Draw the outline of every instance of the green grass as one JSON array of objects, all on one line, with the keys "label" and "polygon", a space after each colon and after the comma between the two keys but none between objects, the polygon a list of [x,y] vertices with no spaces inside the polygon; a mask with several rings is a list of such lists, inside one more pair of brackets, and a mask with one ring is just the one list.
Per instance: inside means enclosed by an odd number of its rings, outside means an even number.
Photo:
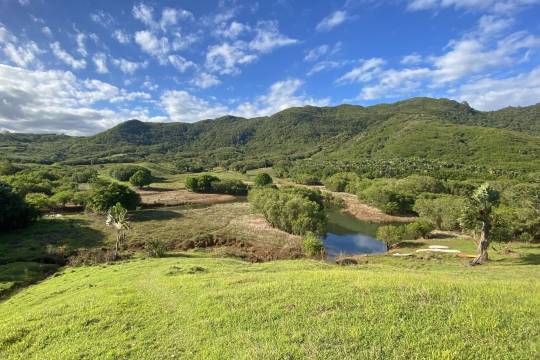
[{"label": "green grass", "polygon": [[540,270],[537,266],[514,264],[508,266],[490,265],[473,268],[464,267],[450,268],[433,265],[426,269],[416,270],[403,267],[396,260],[392,264],[376,263],[345,268],[314,261],[286,261],[252,264],[234,260],[179,256],[161,259],[137,260],[113,265],[67,269],[61,274],[22,291],[0,304],[0,358],[10,359],[47,358],[101,358],[105,359],[128,358],[148,359],[163,358],[208,359],[226,358],[243,359],[311,358],[316,359],[412,359],[417,358],[450,359],[457,358],[532,359],[539,355],[540,347]]}]

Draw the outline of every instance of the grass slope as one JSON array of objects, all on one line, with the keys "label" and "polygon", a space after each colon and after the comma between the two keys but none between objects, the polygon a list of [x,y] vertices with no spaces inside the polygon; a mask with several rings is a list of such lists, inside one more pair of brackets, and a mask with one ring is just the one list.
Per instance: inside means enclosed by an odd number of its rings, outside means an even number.
[{"label": "grass slope", "polygon": [[258,264],[250,264],[235,260],[202,258],[192,255],[149,260],[135,260],[113,265],[66,269],[63,273],[22,291],[0,304],[0,359],[57,358],[77,359],[158,358],[213,359],[222,358],[247,359],[305,358],[322,359],[336,358],[405,359],[423,358],[444,359],[458,358],[529,359],[537,357],[540,350],[540,296],[539,267],[527,265],[501,266],[494,264],[477,268],[435,265],[418,271],[408,266],[407,260],[345,268],[314,261],[281,261]]}]

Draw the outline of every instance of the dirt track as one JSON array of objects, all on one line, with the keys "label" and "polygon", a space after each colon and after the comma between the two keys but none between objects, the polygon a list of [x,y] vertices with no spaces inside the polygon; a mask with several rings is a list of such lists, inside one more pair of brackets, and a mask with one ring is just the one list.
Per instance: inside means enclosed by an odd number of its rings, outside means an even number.
[{"label": "dirt track", "polygon": [[171,206],[191,204],[198,205],[207,205],[230,202],[237,200],[239,198],[232,195],[218,194],[209,194],[195,193],[184,190],[145,189],[137,191],[141,197],[142,205],[146,207],[165,206]]}]

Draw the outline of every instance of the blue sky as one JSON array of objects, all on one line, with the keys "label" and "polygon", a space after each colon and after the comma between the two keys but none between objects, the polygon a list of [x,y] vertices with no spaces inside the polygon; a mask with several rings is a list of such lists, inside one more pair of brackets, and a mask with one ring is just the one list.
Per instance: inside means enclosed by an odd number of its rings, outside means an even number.
[{"label": "blue sky", "polygon": [[96,133],[131,118],[149,121],[176,121],[191,122],[228,114],[248,117],[265,116],[292,106],[353,104],[368,105],[419,96],[446,97],[469,102],[473,107],[483,110],[540,103],[540,0],[406,0],[384,1],[369,0],[327,1],[114,1],[0,0],[0,130],[18,132],[49,132],[79,135]]}]

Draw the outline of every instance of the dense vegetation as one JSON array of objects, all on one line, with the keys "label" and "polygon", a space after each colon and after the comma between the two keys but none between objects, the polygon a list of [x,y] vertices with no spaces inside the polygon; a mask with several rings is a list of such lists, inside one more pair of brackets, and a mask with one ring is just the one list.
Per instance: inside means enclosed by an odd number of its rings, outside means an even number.
[{"label": "dense vegetation", "polygon": [[215,176],[205,174],[195,177],[187,177],[185,183],[186,190],[187,189],[194,192],[205,193],[213,193],[235,195],[240,195],[238,196],[247,195],[248,190],[247,185],[240,180],[230,179],[231,180],[220,179]]},{"label": "dense vegetation", "polygon": [[324,212],[323,198],[321,192],[312,190],[299,188],[283,188],[279,189],[269,188],[258,188],[250,191],[248,199],[253,210],[262,214],[271,225],[292,234],[303,235],[309,232],[320,234],[324,232],[326,224],[326,216]]},{"label": "dense vegetation", "polygon": [[38,215],[36,209],[26,203],[21,195],[13,190],[10,186],[4,183],[0,182],[0,230],[10,230],[23,227],[32,222]]}]

